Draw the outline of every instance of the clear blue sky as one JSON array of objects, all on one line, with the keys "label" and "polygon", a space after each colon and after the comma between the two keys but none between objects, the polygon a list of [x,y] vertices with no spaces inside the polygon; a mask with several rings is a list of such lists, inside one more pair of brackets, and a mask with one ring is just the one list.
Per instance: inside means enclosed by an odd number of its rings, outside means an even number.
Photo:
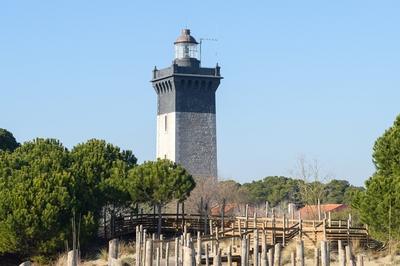
[{"label": "clear blue sky", "polygon": [[206,42],[203,47],[203,65],[213,66],[219,61],[224,79],[217,93],[217,122],[219,173],[222,178],[233,178],[241,182],[259,179],[268,175],[288,175],[299,155],[318,159],[326,171],[332,173],[335,178],[348,179],[352,184],[361,185],[374,171],[371,156],[373,143],[392,123],[400,109],[400,1],[351,1],[345,0],[329,1],[94,1],[5,1],[0,2],[0,126],[13,132],[17,139],[22,142],[39,136],[58,138],[69,148],[90,138],[102,138],[125,149],[132,149],[140,161],[155,159],[156,96],[149,82],[154,65],[165,68],[173,61],[173,42],[183,27],[189,27],[195,37],[216,37],[219,42]]}]

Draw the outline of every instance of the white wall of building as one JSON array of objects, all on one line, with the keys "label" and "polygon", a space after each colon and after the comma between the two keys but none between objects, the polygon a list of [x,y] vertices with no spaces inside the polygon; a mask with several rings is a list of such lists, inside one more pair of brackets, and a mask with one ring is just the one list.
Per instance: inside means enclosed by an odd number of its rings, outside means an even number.
[{"label": "white wall of building", "polygon": [[176,157],[175,153],[176,125],[175,126],[176,120],[176,113],[172,111],[171,113],[163,114],[157,116],[157,158],[164,159],[168,159],[174,161]]}]

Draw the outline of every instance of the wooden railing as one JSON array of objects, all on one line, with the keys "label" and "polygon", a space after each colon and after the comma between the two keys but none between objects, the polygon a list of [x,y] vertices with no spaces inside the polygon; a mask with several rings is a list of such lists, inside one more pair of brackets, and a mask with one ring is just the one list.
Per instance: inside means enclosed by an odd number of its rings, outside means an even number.
[{"label": "wooden railing", "polygon": [[[252,218],[240,216],[236,217],[202,216],[197,214],[191,215],[162,214],[161,218],[162,230],[163,235],[177,236],[183,233],[185,227],[187,232],[196,233],[200,231],[202,235],[219,238],[228,237],[235,237],[240,238],[245,234],[252,234],[255,229],[265,232],[266,236],[267,244],[273,245],[279,243],[285,245],[295,238],[303,239],[306,245],[314,245],[322,240],[334,241],[341,240],[345,243],[355,240],[359,241],[361,245],[377,247],[379,243],[370,239],[367,228],[363,226],[352,226],[350,221],[338,220],[324,220],[320,221],[310,220],[300,220],[288,219],[284,217],[252,217]],[[107,221],[104,225],[100,227],[99,236],[106,239],[123,236],[134,235],[136,226],[140,225],[150,233],[157,232],[158,217],[151,214],[146,214],[137,216],[128,216],[116,217]]]}]

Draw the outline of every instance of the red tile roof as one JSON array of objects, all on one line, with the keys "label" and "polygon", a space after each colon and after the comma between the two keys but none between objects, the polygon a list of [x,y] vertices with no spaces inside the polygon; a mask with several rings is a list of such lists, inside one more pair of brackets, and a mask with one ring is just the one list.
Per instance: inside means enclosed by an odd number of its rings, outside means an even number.
[{"label": "red tile roof", "polygon": [[[304,219],[310,219],[317,218],[318,216],[318,205],[307,205],[300,209],[300,214],[303,220]],[[320,206],[321,214],[323,215],[324,213],[341,211],[342,210],[343,210],[349,207],[348,206],[344,204],[321,204]]]},{"label": "red tile roof", "polygon": [[[237,204],[233,203],[228,203],[225,205],[224,212],[226,214],[233,214],[236,208],[237,208]],[[216,216],[221,215],[221,209],[220,205],[217,205],[211,208],[211,215],[212,215]]]}]

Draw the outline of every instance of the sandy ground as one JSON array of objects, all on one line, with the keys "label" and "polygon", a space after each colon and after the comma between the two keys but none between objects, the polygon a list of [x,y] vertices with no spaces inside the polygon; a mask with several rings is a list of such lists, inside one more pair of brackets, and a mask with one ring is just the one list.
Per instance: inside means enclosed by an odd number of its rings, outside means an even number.
[{"label": "sandy ground", "polygon": [[[378,253],[366,252],[358,253],[354,253],[363,255],[364,259],[364,265],[369,266],[373,266],[400,265],[400,256],[387,256],[382,253]],[[121,252],[122,254],[120,258],[121,265],[128,266],[135,266],[135,261],[134,246],[125,243],[122,248]],[[86,261],[80,264],[84,266],[107,266],[107,261],[105,260],[108,255],[104,252],[98,254],[101,259]],[[291,243],[282,251],[283,265],[286,266],[291,266],[290,260],[290,256],[291,252],[295,250],[295,243]],[[312,257],[314,252],[313,250],[305,249],[306,261],[306,265],[314,265],[313,259]],[[236,243],[231,243],[229,240],[229,243],[220,243],[220,249],[227,250],[226,246],[233,244],[233,253],[236,253],[240,250]],[[332,252],[331,255],[331,266],[338,266],[337,258],[337,254]],[[56,266],[67,265],[61,260],[54,265]],[[170,261],[169,265],[172,266],[174,265],[174,257],[170,257]],[[163,266],[165,265],[165,260],[162,260],[160,265]],[[171,249],[170,253],[172,256],[175,252]],[[156,265],[155,261],[153,265]],[[227,265],[223,263],[222,265]]]},{"label": "sandy ground", "polygon": [[[370,259],[366,257],[364,257],[364,265],[367,266],[383,266],[396,265],[400,265],[400,256],[398,256],[393,258],[389,256],[384,257],[376,259]],[[80,265],[87,266],[107,266],[107,261],[100,259],[92,261],[90,261],[86,262]],[[123,263],[128,263],[124,265],[134,265],[135,260],[133,256],[126,256],[121,258],[121,259]],[[312,259],[306,259],[306,265],[314,265]],[[330,265],[333,266],[338,266],[337,262],[332,261]],[[171,257],[169,265],[174,265],[174,259],[172,258]],[[285,266],[290,266],[291,264],[290,262],[282,264]],[[162,261],[160,265],[164,266],[165,261]],[[222,265],[227,265],[223,263]]]}]

